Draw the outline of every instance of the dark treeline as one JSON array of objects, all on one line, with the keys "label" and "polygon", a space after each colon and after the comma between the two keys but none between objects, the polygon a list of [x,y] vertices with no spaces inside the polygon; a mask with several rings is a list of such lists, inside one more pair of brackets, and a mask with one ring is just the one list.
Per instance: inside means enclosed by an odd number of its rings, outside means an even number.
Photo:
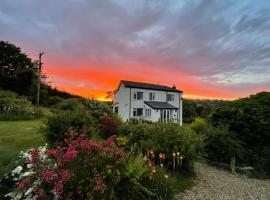
[{"label": "dark treeline", "polygon": [[[34,66],[34,61],[30,58],[24,53],[22,52],[20,48],[8,42],[0,41],[0,88],[4,90],[10,90],[15,92],[20,95],[25,96],[35,104],[36,99],[37,89],[37,70]],[[46,83],[46,75],[42,73],[42,81],[40,93],[40,103],[43,105],[50,105],[58,102],[66,98],[74,97],[76,96],[53,88]]]},{"label": "dark treeline", "polygon": [[223,107],[229,103],[229,101],[221,100],[202,100],[194,99],[196,100],[188,99],[183,99],[183,121],[186,123],[191,123],[195,118],[199,117],[209,120],[214,112],[218,109]]},{"label": "dark treeline", "polygon": [[204,152],[207,159],[211,161],[230,164],[231,160],[236,157],[237,166],[251,166],[255,168],[254,175],[262,177],[269,176],[270,172],[270,96],[270,92],[261,92],[254,95],[233,101],[205,100],[189,100],[185,99],[183,105],[183,118],[186,123],[192,122],[191,125],[198,133],[205,135],[205,145]]}]

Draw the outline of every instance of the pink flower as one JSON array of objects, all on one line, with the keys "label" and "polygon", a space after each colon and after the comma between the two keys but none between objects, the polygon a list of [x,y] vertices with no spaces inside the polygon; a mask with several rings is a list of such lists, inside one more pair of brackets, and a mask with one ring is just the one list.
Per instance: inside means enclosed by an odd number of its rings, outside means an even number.
[{"label": "pink flower", "polygon": [[39,160],[39,153],[37,149],[33,149],[31,152],[31,159],[27,162],[30,164],[37,164]]},{"label": "pink flower", "polygon": [[24,180],[20,181],[18,184],[18,188],[23,189],[27,186],[27,182]]},{"label": "pink flower", "polygon": [[70,137],[76,137],[78,134],[74,131],[70,131],[69,134]]},{"label": "pink flower", "polygon": [[57,150],[56,149],[52,149],[47,151],[48,153],[49,154],[55,157],[57,157]]},{"label": "pink flower", "polygon": [[62,172],[59,174],[60,179],[65,182],[69,180],[70,178],[70,174],[68,170],[66,170]]},{"label": "pink flower", "polygon": [[108,142],[114,144],[115,142],[116,135],[114,135],[110,136],[107,140]]},{"label": "pink flower", "polygon": [[64,192],[63,191],[64,186],[61,181],[59,181],[55,183],[54,187],[53,191],[54,189],[54,193],[55,192],[59,195],[60,195]]},{"label": "pink flower", "polygon": [[67,161],[69,161],[73,159],[77,156],[77,152],[73,147],[69,147],[66,152],[63,156],[63,158]]},{"label": "pink flower", "polygon": [[43,172],[42,177],[43,181],[48,182],[53,179],[54,173],[52,170],[47,170]]}]

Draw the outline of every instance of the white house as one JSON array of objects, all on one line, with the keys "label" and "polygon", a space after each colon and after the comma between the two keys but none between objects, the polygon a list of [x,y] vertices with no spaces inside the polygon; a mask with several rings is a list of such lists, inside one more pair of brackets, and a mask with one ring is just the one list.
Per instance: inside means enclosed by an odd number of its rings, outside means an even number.
[{"label": "white house", "polygon": [[182,91],[177,90],[175,86],[171,87],[166,86],[157,84],[152,84],[146,83],[121,80],[117,89],[114,94],[113,101],[113,106],[114,112],[118,114],[122,119],[122,120],[127,121],[132,118],[143,119],[148,120],[154,122],[160,121],[165,122],[171,121],[182,125]]}]

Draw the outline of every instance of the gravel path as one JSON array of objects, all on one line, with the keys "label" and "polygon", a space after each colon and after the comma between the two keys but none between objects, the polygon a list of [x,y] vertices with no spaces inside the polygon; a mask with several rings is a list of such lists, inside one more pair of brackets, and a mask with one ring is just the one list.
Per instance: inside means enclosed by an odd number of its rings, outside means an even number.
[{"label": "gravel path", "polygon": [[192,200],[270,200],[270,180],[264,181],[265,180],[252,179],[242,175],[234,175],[230,173],[223,170],[218,169],[205,164],[200,163],[196,163],[195,168],[198,177],[197,184],[189,190],[177,196],[177,199]]}]

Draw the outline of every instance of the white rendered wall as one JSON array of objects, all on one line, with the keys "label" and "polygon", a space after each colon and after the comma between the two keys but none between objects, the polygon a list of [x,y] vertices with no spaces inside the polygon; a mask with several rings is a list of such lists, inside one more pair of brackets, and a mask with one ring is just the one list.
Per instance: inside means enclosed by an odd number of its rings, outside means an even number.
[{"label": "white rendered wall", "polygon": [[[150,93],[155,93],[155,99],[152,101],[167,102],[167,94],[173,94],[174,96],[174,101],[168,101],[168,103],[178,108],[179,110],[173,112],[173,115],[176,115],[179,123],[182,125],[182,99],[181,101],[182,96],[181,93],[175,92],[164,91],[133,88],[127,88],[122,84],[121,84],[119,89],[116,93],[114,99],[114,110],[117,105],[118,107],[118,115],[123,119],[121,120],[126,121],[132,118],[142,118],[151,121],[155,122],[160,120],[160,110],[156,110],[151,108],[151,116],[149,117],[145,117],[145,109],[150,107],[143,102],[146,101],[150,101],[149,96]],[[143,117],[134,117],[133,114],[133,109],[135,108],[143,108]],[[134,93],[139,92],[143,92],[143,99],[141,100],[134,99]]]}]

